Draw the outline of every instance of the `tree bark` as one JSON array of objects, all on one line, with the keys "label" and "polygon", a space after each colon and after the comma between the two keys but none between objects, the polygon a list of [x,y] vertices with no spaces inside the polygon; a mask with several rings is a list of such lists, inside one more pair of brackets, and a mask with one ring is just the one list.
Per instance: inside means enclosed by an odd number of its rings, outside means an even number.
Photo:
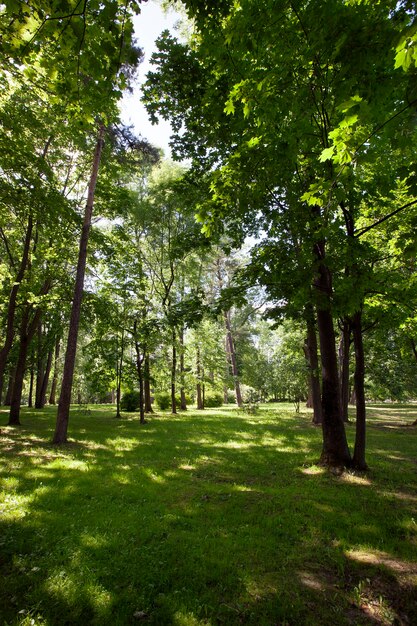
[{"label": "tree bark", "polygon": [[18,292],[28,264],[29,258],[30,246],[33,230],[33,219],[32,214],[29,214],[22,257],[19,268],[10,292],[7,310],[5,340],[3,346],[0,351],[0,398],[2,393],[4,373],[6,366],[9,353],[12,346],[14,335],[14,329],[16,305]]},{"label": "tree bark", "polygon": [[353,334],[355,354],[355,369],[354,378],[356,398],[356,429],[354,450],[353,459],[353,465],[356,469],[363,470],[368,469],[365,458],[366,436],[366,418],[365,395],[364,387],[365,365],[362,329],[362,316],[361,312],[356,312],[353,318]]},{"label": "tree bark", "polygon": [[31,408],[33,407],[33,397],[34,377],[34,367],[32,363],[30,370],[30,381],[29,390],[28,403],[28,407]]},{"label": "tree bark", "polygon": [[197,383],[196,387],[197,401],[197,410],[204,410],[204,405],[202,391],[202,386],[201,379],[202,381],[201,370],[201,356],[200,347],[198,344],[197,348],[196,359],[196,365]]},{"label": "tree bark", "polygon": [[325,465],[332,466],[349,466],[352,462],[347,442],[345,430],[340,408],[340,392],[337,360],[335,342],[335,335],[331,310],[332,281],[330,271],[325,264],[325,249],[324,242],[316,243],[315,252],[318,263],[318,273],[314,285],[317,291],[317,317],[320,347],[322,370],[323,447],[320,461]]},{"label": "tree bark", "polygon": [[350,351],[350,336],[351,334],[350,321],[344,318],[342,325],[342,333],[339,348],[340,379],[341,385],[341,404],[342,418],[345,423],[349,422],[348,414],[349,394],[349,373]]},{"label": "tree bark", "polygon": [[184,351],[184,328],[182,324],[181,326],[179,335],[180,345],[180,386],[181,384],[180,391],[180,406],[181,410],[187,410],[186,396],[185,391],[185,374]]},{"label": "tree bark", "polygon": [[313,411],[313,423],[318,425],[322,423],[322,409],[321,390],[319,372],[318,350],[316,333],[313,313],[312,309],[307,317],[307,337],[305,347],[305,351],[309,368],[309,376],[311,400]]},{"label": "tree bark", "polygon": [[[29,321],[30,313],[30,307],[27,305],[23,314],[21,323],[19,353],[14,377],[8,425],[20,425],[20,410],[24,378],[26,366],[26,361],[29,345],[35,333],[42,313],[42,309],[37,309],[31,321]],[[50,282],[46,280],[40,293],[48,293]]]},{"label": "tree bark", "polygon": [[91,224],[95,192],[104,139],[104,126],[100,125],[98,133],[89,185],[88,194],[79,246],[79,251],[74,292],[68,336],[60,398],[58,408],[55,433],[53,439],[54,444],[64,444],[67,440],[67,435],[73,378],[82,298],[87,255],[87,248]]},{"label": "tree bark", "polygon": [[56,392],[58,377],[58,363],[60,352],[61,340],[58,338],[55,345],[54,364],[54,370],[51,387],[49,399],[49,405],[56,405]]},{"label": "tree bark", "polygon": [[[143,365],[145,358],[144,351],[141,355],[141,350],[139,342],[135,338],[136,363],[136,367],[138,376],[139,388],[139,401],[140,421],[141,425],[145,423],[145,417],[144,394],[144,380]],[[136,334],[136,329],[137,323],[135,319],[134,325]]]},{"label": "tree bark", "polygon": [[173,414],[177,414],[176,403],[176,396],[175,398],[176,390],[176,372],[177,362],[176,339],[176,334],[175,329],[172,332],[172,355],[171,378],[171,409]]},{"label": "tree bark", "polygon": [[145,413],[153,413],[151,398],[151,388],[150,381],[151,377],[150,372],[150,357],[149,353],[145,349],[144,373],[144,387],[145,409]]}]

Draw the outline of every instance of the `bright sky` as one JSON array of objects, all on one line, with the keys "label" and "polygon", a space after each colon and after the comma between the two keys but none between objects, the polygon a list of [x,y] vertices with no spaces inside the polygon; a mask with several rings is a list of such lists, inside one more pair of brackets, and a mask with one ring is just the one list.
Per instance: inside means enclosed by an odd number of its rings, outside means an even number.
[{"label": "bright sky", "polygon": [[171,130],[169,123],[161,120],[158,125],[152,126],[148,119],[146,111],[140,100],[140,84],[145,80],[147,72],[152,68],[149,63],[152,53],[156,50],[155,41],[164,29],[172,30],[179,17],[174,11],[170,10],[168,14],[164,14],[157,0],[149,0],[148,2],[141,4],[141,14],[135,17],[135,33],[139,46],[144,50],[145,58],[139,68],[138,76],[139,84],[132,94],[127,94],[123,99],[121,107],[123,123],[133,124],[135,132],[145,138],[156,146],[163,149],[166,157],[171,156],[168,143]]}]

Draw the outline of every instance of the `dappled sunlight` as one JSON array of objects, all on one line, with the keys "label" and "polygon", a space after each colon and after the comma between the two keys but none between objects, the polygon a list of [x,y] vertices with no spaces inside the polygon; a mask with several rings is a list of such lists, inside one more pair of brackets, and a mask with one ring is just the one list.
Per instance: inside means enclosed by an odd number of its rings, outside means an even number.
[{"label": "dappled sunlight", "polygon": [[161,484],[165,483],[166,481],[165,477],[164,477],[159,474],[158,474],[150,468],[143,468],[142,470],[145,475],[146,476],[152,481]]},{"label": "dappled sunlight", "polygon": [[401,501],[413,503],[417,503],[417,496],[412,494],[406,493],[399,491],[379,490],[378,493],[384,497],[396,499]]},{"label": "dappled sunlight", "polygon": [[306,467],[302,467],[299,471],[303,474],[309,476],[313,476],[322,475],[326,473],[326,469],[324,467],[320,466],[312,465],[313,466]]},{"label": "dappled sunlight", "polygon": [[399,577],[403,582],[405,581],[413,584],[417,584],[417,564],[406,561],[393,556],[383,551],[369,548],[365,549],[357,549],[347,550],[345,553],[348,558],[354,561],[365,564],[376,566],[383,566]]},{"label": "dappled sunlight", "polygon": [[347,471],[342,474],[341,475],[339,480],[343,483],[364,486],[372,486],[372,481],[368,477],[356,474],[352,472]]},{"label": "dappled sunlight", "polygon": [[314,591],[322,592],[329,588],[329,584],[323,580],[319,578],[318,574],[306,571],[298,571],[297,574],[301,583],[305,586]]},{"label": "dappled sunlight", "polygon": [[196,469],[196,466],[188,463],[183,463],[179,465],[178,468],[179,469],[186,471],[192,471]]}]

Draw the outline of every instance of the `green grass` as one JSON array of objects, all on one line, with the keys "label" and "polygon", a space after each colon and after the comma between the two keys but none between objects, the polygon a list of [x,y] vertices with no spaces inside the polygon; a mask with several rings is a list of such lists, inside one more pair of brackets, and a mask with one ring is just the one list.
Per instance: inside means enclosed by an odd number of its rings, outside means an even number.
[{"label": "green grass", "polygon": [[[136,415],[115,421],[113,409],[92,406],[90,412],[73,409],[70,421],[71,443],[61,448],[50,445],[56,412],[51,408],[37,412],[23,408],[21,428],[8,428],[6,409],[0,411],[0,475],[2,487],[0,503],[0,623],[10,625],[124,625],[136,623],[185,626],[226,624],[280,625],[417,624],[417,428],[408,426],[417,416],[417,406],[376,405],[369,407],[368,462],[372,470],[366,474],[332,474],[315,465],[321,449],[321,431],[311,425],[309,412],[296,417],[290,405],[265,405],[258,415],[242,415],[230,408],[152,417],[142,428]],[[348,435],[352,443],[354,426],[348,425]]]}]

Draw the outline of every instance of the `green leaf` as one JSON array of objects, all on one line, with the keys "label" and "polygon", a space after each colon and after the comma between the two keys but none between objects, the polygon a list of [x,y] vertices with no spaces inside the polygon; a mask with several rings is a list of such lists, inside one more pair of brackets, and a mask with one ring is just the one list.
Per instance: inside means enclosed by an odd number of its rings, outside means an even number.
[{"label": "green leaf", "polygon": [[224,108],[224,112],[228,115],[234,114],[235,112],[235,108],[234,103],[230,100],[228,100]]},{"label": "green leaf", "polygon": [[335,151],[335,147],[333,146],[330,147],[325,149],[324,149],[321,154],[319,158],[320,163],[321,162],[324,162],[331,159],[333,156]]}]

